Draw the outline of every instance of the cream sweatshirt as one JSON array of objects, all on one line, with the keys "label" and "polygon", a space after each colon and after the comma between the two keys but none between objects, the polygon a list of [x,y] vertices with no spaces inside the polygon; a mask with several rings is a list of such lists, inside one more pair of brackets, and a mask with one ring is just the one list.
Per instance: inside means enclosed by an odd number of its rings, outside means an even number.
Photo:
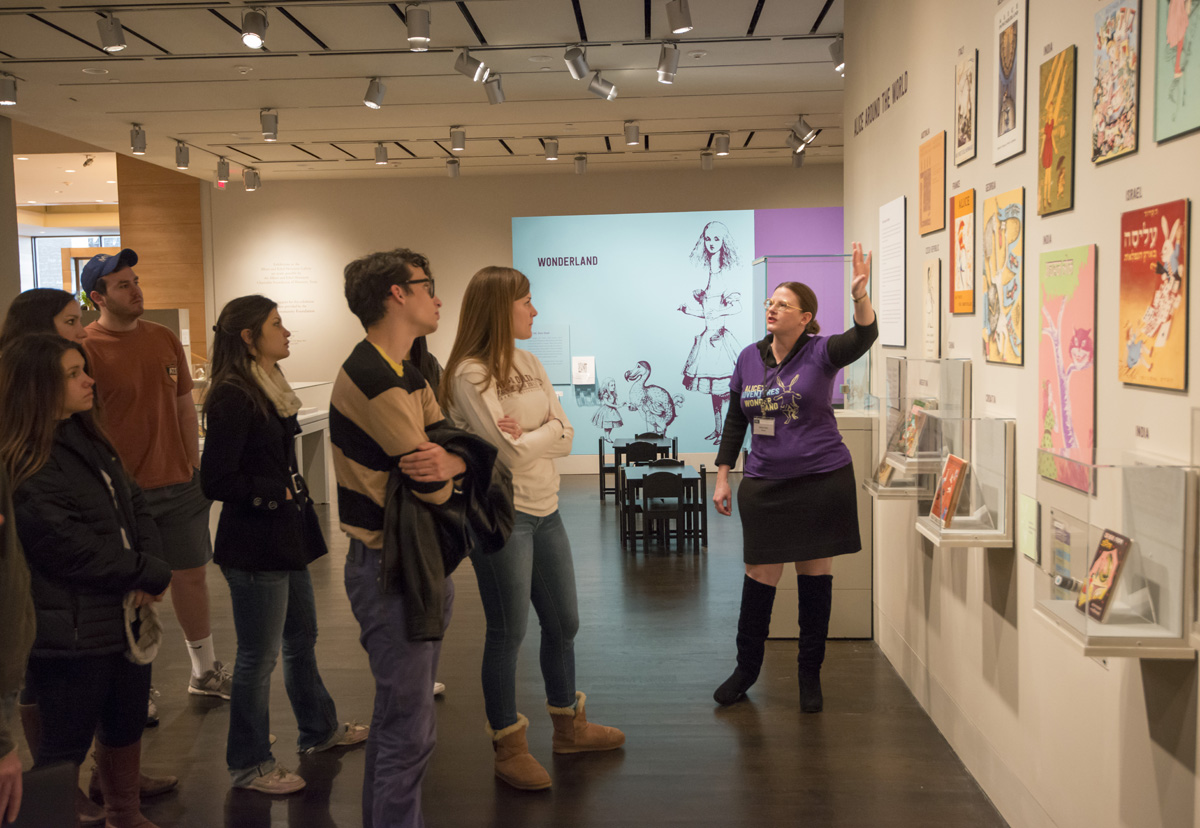
[{"label": "cream sweatshirt", "polygon": [[[511,375],[503,383],[492,382],[484,365],[476,360],[465,360],[452,375],[442,381],[452,383],[453,403],[448,413],[454,424],[483,438],[498,448],[499,458],[512,472],[514,488],[514,506],[519,511],[540,517],[552,514],[558,507],[559,476],[555,467],[554,458],[570,455],[574,432],[540,361],[527,351],[515,348]],[[506,415],[514,418],[522,429],[522,436],[515,439],[499,429],[497,422]]]}]

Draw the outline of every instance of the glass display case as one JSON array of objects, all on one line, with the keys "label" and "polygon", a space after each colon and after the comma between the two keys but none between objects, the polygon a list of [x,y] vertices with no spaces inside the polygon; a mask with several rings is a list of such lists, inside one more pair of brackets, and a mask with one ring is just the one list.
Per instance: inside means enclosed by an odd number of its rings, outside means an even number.
[{"label": "glass display case", "polygon": [[[811,287],[817,297],[818,309],[816,317],[824,334],[839,333],[853,326],[854,304],[850,297],[850,288],[853,274],[851,254],[830,254],[826,255],[770,255],[758,258],[753,263],[753,306],[755,310],[753,334],[756,341],[766,336],[765,315],[761,310],[763,303],[781,283],[792,281]],[[834,386],[833,407],[868,411],[872,354],[869,353],[842,371]]]},{"label": "glass display case", "polygon": [[868,398],[867,407],[878,412],[877,424],[882,433],[876,436],[874,456],[863,485],[875,497],[932,497],[944,460],[932,431],[926,432],[925,423],[930,415],[954,419],[969,418],[971,413],[971,362],[967,359],[926,360],[888,357],[884,359],[886,398]]},{"label": "glass display case", "polygon": [[[1034,591],[1035,611],[1076,644],[1089,657],[1194,658],[1197,652],[1190,632],[1195,612],[1195,582],[1197,487],[1199,469],[1152,458],[1098,453],[1097,459],[1105,462],[1085,464],[1090,488],[1073,488],[1039,477],[1039,564]],[[1078,464],[1078,457],[1062,458]]]},{"label": "glass display case", "polygon": [[960,418],[945,416],[945,412],[935,409],[929,411],[919,435],[918,467],[923,475],[936,466],[934,486],[928,509],[921,504],[915,526],[918,532],[940,547],[971,547],[1012,548],[1014,544],[1015,509],[1015,420],[994,418]]}]

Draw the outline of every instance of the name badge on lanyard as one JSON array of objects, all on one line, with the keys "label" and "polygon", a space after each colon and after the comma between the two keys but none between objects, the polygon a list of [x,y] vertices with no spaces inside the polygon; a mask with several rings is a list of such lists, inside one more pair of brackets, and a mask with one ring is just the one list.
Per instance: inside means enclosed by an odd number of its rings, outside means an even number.
[{"label": "name badge on lanyard", "polygon": [[753,435],[757,436],[772,437],[775,435],[775,419],[770,417],[758,416],[753,419]]}]

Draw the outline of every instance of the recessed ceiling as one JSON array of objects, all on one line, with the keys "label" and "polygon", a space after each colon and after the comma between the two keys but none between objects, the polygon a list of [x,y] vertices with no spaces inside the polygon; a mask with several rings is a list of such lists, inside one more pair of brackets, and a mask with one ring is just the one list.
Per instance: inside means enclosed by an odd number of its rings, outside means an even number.
[{"label": "recessed ceiling", "polygon": [[[146,160],[173,169],[175,140],[192,145],[190,174],[210,179],[218,156],[258,169],[265,179],[444,174],[451,125],[466,129],[466,151],[457,153],[464,173],[570,172],[570,156],[586,151],[590,172],[695,166],[717,132],[730,132],[731,155],[716,160],[716,168],[788,164],[787,129],[800,113],[822,131],[807,152],[809,163],[842,163],[843,80],[831,67],[828,44],[842,30],[842,0],[690,0],[694,30],[679,36],[669,34],[663,0],[428,0],[432,41],[428,52],[412,52],[406,38],[405,3],[315,1],[264,5],[269,21],[264,51],[248,50],[238,36],[242,12],[250,3],[181,1],[98,4],[71,2],[0,3],[0,69],[19,78],[19,104],[4,111],[15,120],[128,154],[130,124],[142,124],[149,138]],[[588,79],[574,81],[561,57],[566,46],[583,43],[589,64],[619,89],[613,102],[588,94]],[[452,68],[462,46],[501,76],[506,101],[489,106],[484,88]],[[101,10],[115,11],[125,29],[127,48],[114,54],[103,52],[97,25]],[[656,69],[663,41],[677,42],[680,62],[674,85],[657,83]],[[371,77],[380,77],[387,88],[382,108],[370,110],[361,103]],[[278,143],[262,141],[258,119],[263,107],[278,112]],[[624,145],[622,125],[636,120],[644,140],[636,147]],[[559,163],[545,162],[542,138],[559,137]],[[380,168],[373,163],[376,142],[386,143],[391,164]]]},{"label": "recessed ceiling", "polygon": [[116,153],[104,152],[92,154],[76,153],[32,154],[13,157],[16,200],[17,206],[23,208],[38,206],[117,204]]}]

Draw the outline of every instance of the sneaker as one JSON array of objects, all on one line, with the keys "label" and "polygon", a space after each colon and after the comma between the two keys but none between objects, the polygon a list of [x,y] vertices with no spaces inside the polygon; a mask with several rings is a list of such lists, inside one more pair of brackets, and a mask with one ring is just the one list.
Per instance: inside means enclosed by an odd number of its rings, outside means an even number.
[{"label": "sneaker", "polygon": [[446,686],[444,683],[438,681],[434,681],[433,686],[433,695],[436,696],[441,695],[445,692]]},{"label": "sneaker", "polygon": [[324,744],[300,751],[303,755],[311,755],[335,748],[350,746],[364,742],[369,736],[369,726],[356,723],[346,723],[343,728]]},{"label": "sneaker", "polygon": [[148,705],[148,710],[146,723],[145,727],[155,727],[159,725],[159,720],[155,697],[160,694],[152,685],[149,690]]},{"label": "sneaker", "polygon": [[212,668],[199,678],[192,676],[189,682],[188,690],[189,694],[215,696],[227,700],[231,699],[232,675],[220,661],[215,661]]},{"label": "sneaker", "polygon": [[242,788],[248,790],[253,790],[272,795],[290,794],[302,790],[306,785],[305,780],[298,775],[291,772],[282,766],[278,765],[268,774],[258,776]]}]

